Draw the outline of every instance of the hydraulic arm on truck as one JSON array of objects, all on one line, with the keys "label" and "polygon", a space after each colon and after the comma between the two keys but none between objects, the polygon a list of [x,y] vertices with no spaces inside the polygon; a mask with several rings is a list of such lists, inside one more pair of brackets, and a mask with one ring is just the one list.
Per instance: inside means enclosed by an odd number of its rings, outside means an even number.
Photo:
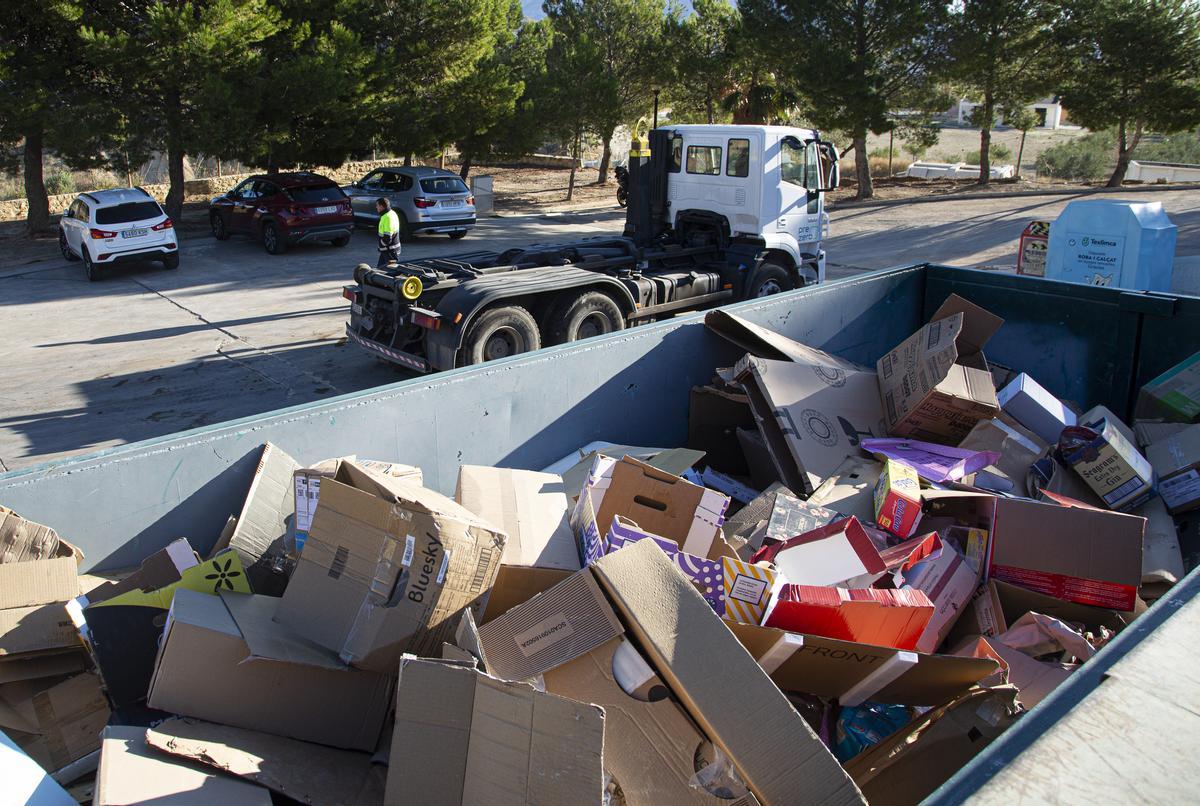
[{"label": "hydraulic arm on truck", "polygon": [[821,243],[829,228],[823,195],[838,185],[837,150],[815,131],[790,127],[688,125],[650,131],[648,150],[636,140],[629,161],[629,202],[623,235],[409,261],[381,270],[360,263],[343,294],[352,302],[347,334],[352,341],[381,359],[418,371],[434,371],[473,364],[614,331],[679,313],[776,293],[823,281],[825,264]]}]

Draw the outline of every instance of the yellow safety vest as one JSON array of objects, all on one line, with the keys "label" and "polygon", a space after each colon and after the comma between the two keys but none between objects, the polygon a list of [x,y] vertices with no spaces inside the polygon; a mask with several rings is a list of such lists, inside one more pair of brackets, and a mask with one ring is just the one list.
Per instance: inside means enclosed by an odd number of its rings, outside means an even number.
[{"label": "yellow safety vest", "polygon": [[394,210],[390,209],[380,216],[378,227],[378,234],[382,236],[394,234],[399,232],[399,220],[397,214]]}]

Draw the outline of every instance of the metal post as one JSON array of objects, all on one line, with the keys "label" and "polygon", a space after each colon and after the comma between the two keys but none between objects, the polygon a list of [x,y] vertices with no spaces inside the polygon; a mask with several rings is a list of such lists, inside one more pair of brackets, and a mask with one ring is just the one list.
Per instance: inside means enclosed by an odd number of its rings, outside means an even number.
[{"label": "metal post", "polygon": [[888,171],[889,179],[892,175],[892,166],[893,150],[894,134],[895,126],[889,131],[889,143],[888,166]]},{"label": "metal post", "polygon": [[656,88],[653,91],[654,100],[653,119],[653,128],[658,128],[658,106],[660,90]]}]

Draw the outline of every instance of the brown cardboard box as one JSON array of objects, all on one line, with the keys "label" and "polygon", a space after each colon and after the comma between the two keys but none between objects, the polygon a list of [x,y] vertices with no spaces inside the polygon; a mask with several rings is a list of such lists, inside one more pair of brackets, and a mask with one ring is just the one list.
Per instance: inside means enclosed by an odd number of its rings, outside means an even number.
[{"label": "brown cardboard box", "polygon": [[1011,482],[1013,486],[1011,493],[1027,497],[1030,493],[1026,481],[1030,467],[1048,447],[1037,435],[1013,421],[999,417],[979,421],[959,444],[960,448],[975,451],[994,451],[1000,455],[1000,459],[986,470]]},{"label": "brown cardboard box", "polygon": [[863,523],[873,522],[874,516],[874,490],[883,469],[877,460],[860,456],[848,456],[838,467],[813,493],[808,499],[808,503],[830,508],[844,515],[857,517]]},{"label": "brown cardboard box", "polygon": [[528,684],[501,681],[465,665],[405,656],[401,660],[396,702],[396,718],[390,753],[385,804],[407,804],[416,799],[425,804],[536,804],[599,803],[604,791],[602,760],[605,713],[595,706],[538,691]]},{"label": "brown cardboard box", "polygon": [[573,533],[568,522],[569,503],[560,475],[533,471],[466,465],[460,467],[454,499],[471,512],[504,531],[507,536],[502,562],[507,565],[552,568],[573,571],[580,569],[579,554]]},{"label": "brown cardboard box", "polygon": [[783,362],[745,356],[735,368],[736,377],[746,389],[755,418],[782,482],[797,493],[810,494],[822,481],[835,472],[845,458],[858,453],[861,439],[886,435],[875,374],[867,371],[849,370],[830,362]]},{"label": "brown cardboard box", "polygon": [[1070,602],[997,580],[989,580],[968,604],[948,636],[947,644],[955,644],[974,636],[994,637],[1003,633],[1025,613],[1036,612],[1074,624],[1082,624],[1091,631],[1103,626],[1117,633],[1133,620],[1133,614]]},{"label": "brown cardboard box", "polygon": [[153,803],[174,806],[208,806],[213,803],[225,806],[271,806],[271,796],[267,789],[224,775],[195,763],[156,752],[146,745],[146,728],[119,726],[104,727],[93,806],[127,806],[131,804]]},{"label": "brown cardboard box", "polygon": [[[100,748],[99,733],[110,717],[110,711],[96,674],[84,673],[66,678],[56,677],[8,684],[0,688],[0,727],[12,731],[12,738],[25,752],[47,771],[54,772]],[[0,780],[0,795],[4,783]]]},{"label": "brown cardboard box", "polygon": [[276,620],[301,635],[337,653],[346,662],[363,669],[392,674],[403,652],[435,654],[452,635],[464,609],[471,608],[476,620],[482,615],[488,592],[496,576],[505,544],[505,534],[453,501],[435,492],[398,480],[367,473],[345,462],[336,477],[323,482],[320,500],[302,555],[276,614]]},{"label": "brown cardboard box", "polygon": [[927,514],[955,516],[960,525],[987,529],[991,535],[985,578],[997,579],[1081,604],[1132,612],[1141,575],[1144,518],[1079,505],[1071,506],[956,491],[925,491]]},{"label": "brown cardboard box", "polygon": [[65,607],[66,603],[79,595],[78,564],[73,556],[0,564],[0,657],[78,646],[79,639]]},{"label": "brown cardboard box", "polygon": [[257,592],[278,594],[287,582],[282,570],[284,551],[284,540],[295,513],[292,474],[300,466],[293,458],[277,446],[269,442],[264,445],[241,511],[228,544],[237,551],[253,587]]},{"label": "brown cardboard box", "polygon": [[[608,556],[478,630],[491,672],[505,678],[524,679],[562,667],[622,635],[625,627],[653,673],[705,735],[727,755],[752,793],[761,803],[788,803],[800,792],[819,802],[858,802],[858,796],[824,746],[687,579],[652,541],[641,541]],[[631,766],[613,769],[613,757],[606,751],[613,772],[623,788],[661,787],[648,778],[664,777],[663,764],[647,769],[653,758],[670,757],[674,751],[640,759],[633,755],[621,755]],[[606,674],[613,662],[600,654],[579,668]],[[685,781],[695,770],[691,765],[671,777]],[[638,719],[629,718],[633,730],[657,730],[652,723],[643,729]],[[613,718],[607,724],[610,732],[618,730],[624,718]],[[548,688],[568,696],[577,696],[551,687],[555,674],[545,674]],[[687,791],[673,795],[685,799]]]},{"label": "brown cardboard box", "polygon": [[484,611],[478,623],[487,623],[530,599],[535,595],[550,588],[570,576],[572,572],[559,569],[533,568],[522,566],[501,565]]},{"label": "brown cardboard box", "polygon": [[1150,445],[1145,452],[1158,477],[1158,492],[1172,514],[1179,514],[1200,507],[1200,423]]},{"label": "brown cardboard box", "polygon": [[709,466],[717,468],[727,473],[744,476],[749,475],[750,469],[737,438],[738,428],[754,429],[754,419],[746,395],[740,388],[710,385],[693,387],[689,395],[688,447],[704,451]]},{"label": "brown cardboard box", "polygon": [[916,706],[931,706],[941,704],[962,693],[997,670],[995,662],[973,658],[924,654],[809,635],[799,635],[772,628],[730,623],[729,628],[752,656],[769,671],[771,677],[781,689],[838,699],[843,703],[867,700]]},{"label": "brown cardboard box", "polygon": [[957,445],[980,420],[993,418],[1000,412],[993,379],[982,351],[985,344],[1003,323],[1002,319],[956,295],[951,295],[924,326],[877,362],[878,382],[888,432],[892,435]]},{"label": "brown cardboard box", "polygon": [[1145,384],[1140,391],[1137,402],[1136,417],[1140,419],[1160,418],[1176,422],[1196,422],[1200,417],[1200,351]]},{"label": "brown cardboard box", "polygon": [[707,312],[704,324],[711,330],[754,356],[772,360],[791,361],[810,364],[815,363],[848,371],[865,371],[863,367],[820,350],[795,341],[773,330],[753,323],[728,311],[718,309]]},{"label": "brown cardboard box", "polygon": [[335,477],[343,462],[352,462],[362,470],[387,477],[401,479],[420,486],[423,481],[422,470],[413,466],[374,460],[359,460],[354,455],[323,461],[311,466],[296,469],[292,475],[294,496],[295,518],[292,528],[294,542],[298,551],[303,549],[319,501],[321,484],[324,479]]},{"label": "brown cardboard box", "polygon": [[76,547],[61,538],[56,531],[47,526],[26,520],[11,510],[0,505],[0,564],[64,557],[72,557],[81,562],[84,554]]},{"label": "brown cardboard box", "polygon": [[967,639],[954,649],[954,654],[966,657],[990,658],[1000,663],[1003,680],[998,673],[995,683],[1010,683],[1019,689],[1018,701],[1027,709],[1033,708],[1069,677],[1077,665],[1038,660],[994,638],[978,636]]},{"label": "brown cardboard box", "polygon": [[392,677],[344,667],[333,654],[299,638],[270,618],[280,600],[269,597],[228,594],[218,597],[183,589],[177,591],[161,644],[147,698],[148,706],[169,712],[340,747],[373,751],[388,710]]}]

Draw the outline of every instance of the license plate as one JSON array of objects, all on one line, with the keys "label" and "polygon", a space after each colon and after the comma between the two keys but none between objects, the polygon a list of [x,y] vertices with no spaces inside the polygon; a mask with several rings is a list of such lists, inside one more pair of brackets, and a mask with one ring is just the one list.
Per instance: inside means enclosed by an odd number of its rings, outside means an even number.
[{"label": "license plate", "polygon": [[463,202],[459,200],[446,200],[441,202],[442,207],[459,207],[463,205]]},{"label": "license plate", "polygon": [[356,303],[352,303],[352,313],[355,315],[360,315],[364,312],[362,306]]},{"label": "license plate", "polygon": [[138,228],[125,230],[121,233],[122,238],[130,238],[139,237],[147,235],[149,230],[145,228]]},{"label": "license plate", "polygon": [[318,215],[334,214],[338,211],[338,207],[334,206],[325,206],[323,207],[319,207],[314,209],[314,213]]}]

